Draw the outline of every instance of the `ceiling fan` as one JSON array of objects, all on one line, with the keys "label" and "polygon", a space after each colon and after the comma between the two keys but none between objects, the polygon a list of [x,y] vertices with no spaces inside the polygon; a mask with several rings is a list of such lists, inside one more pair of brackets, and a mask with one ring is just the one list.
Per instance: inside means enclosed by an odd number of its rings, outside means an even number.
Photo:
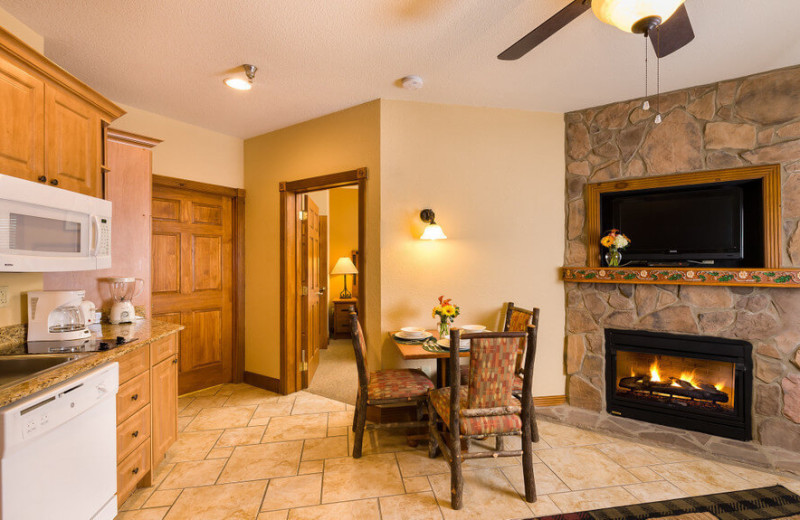
[{"label": "ceiling fan", "polygon": [[683,0],[573,0],[569,4],[497,56],[502,60],[515,60],[520,58],[589,9],[602,21],[615,26],[626,32],[643,34],[650,38],[656,53],[659,58],[669,55],[694,39],[694,34]]}]

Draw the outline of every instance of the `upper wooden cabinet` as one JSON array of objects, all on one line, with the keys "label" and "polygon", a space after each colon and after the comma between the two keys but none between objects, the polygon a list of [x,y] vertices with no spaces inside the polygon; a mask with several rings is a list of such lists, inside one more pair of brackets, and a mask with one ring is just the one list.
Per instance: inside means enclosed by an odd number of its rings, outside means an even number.
[{"label": "upper wooden cabinet", "polygon": [[104,129],[110,122],[123,115],[124,111],[0,27],[0,149],[0,174],[10,175],[97,197],[103,197]]}]

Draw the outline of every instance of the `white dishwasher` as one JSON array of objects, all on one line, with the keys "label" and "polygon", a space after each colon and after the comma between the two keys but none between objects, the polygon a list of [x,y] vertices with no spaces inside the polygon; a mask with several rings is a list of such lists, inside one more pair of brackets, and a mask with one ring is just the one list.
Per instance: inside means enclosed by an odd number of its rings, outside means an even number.
[{"label": "white dishwasher", "polygon": [[0,409],[0,518],[7,520],[38,519],[112,520],[116,515],[116,396],[118,389],[118,362],[104,365]]}]

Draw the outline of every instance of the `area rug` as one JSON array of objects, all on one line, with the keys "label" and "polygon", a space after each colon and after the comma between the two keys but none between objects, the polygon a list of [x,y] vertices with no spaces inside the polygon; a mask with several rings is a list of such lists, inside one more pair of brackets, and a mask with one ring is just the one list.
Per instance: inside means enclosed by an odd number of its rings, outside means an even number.
[{"label": "area rug", "polygon": [[765,520],[769,519],[800,520],[800,496],[779,485],[776,486],[663,501],[564,514],[538,517],[538,520],[723,520]]}]

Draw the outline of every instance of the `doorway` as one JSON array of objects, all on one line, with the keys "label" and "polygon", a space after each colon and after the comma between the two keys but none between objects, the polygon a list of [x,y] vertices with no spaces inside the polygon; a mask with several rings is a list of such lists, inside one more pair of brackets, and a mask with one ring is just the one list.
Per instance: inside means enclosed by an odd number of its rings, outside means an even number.
[{"label": "doorway", "polygon": [[[357,233],[356,260],[359,264],[357,285],[353,289],[354,274],[349,275],[350,302],[340,311],[345,319],[350,305],[356,304],[363,323],[366,310],[365,291],[366,258],[364,249],[366,222],[366,192],[367,170],[364,168],[280,184],[281,199],[281,375],[279,390],[285,394],[310,387],[320,360],[330,355],[323,347],[328,341],[327,331],[331,330],[325,319],[329,314],[329,308],[336,308],[329,299],[328,273],[338,260],[323,253],[331,247],[324,247],[324,242],[329,234],[321,235],[322,227],[331,225],[329,215],[320,215],[320,192],[346,187],[355,188],[347,191],[356,192]],[[340,293],[337,288],[337,294],[330,296],[333,301]],[[340,276],[333,283],[343,283]],[[357,381],[354,377],[352,382],[354,389]],[[329,318],[335,323],[335,314]]]},{"label": "doorway", "polygon": [[152,318],[185,326],[179,335],[179,393],[183,394],[223,383],[242,381],[244,368],[243,283],[244,190],[153,175],[152,212]]}]

